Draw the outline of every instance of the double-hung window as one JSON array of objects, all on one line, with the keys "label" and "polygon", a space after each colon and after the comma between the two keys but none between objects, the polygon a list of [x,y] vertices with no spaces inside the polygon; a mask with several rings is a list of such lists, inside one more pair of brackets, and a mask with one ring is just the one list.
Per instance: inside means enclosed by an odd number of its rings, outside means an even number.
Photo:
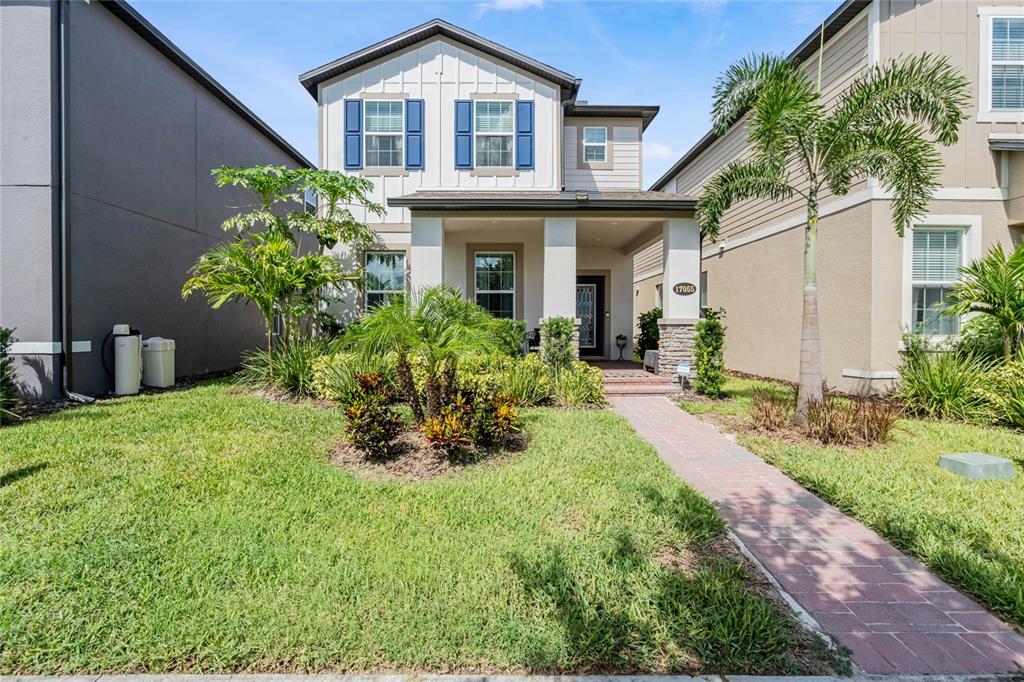
[{"label": "double-hung window", "polygon": [[514,101],[475,101],[475,144],[476,166],[483,167],[511,168],[513,164],[514,132]]},{"label": "double-hung window", "polygon": [[977,9],[980,24],[979,47],[979,85],[978,122],[1016,122],[1024,118],[1024,8],[1009,6],[982,6]]},{"label": "double-hung window", "polygon": [[475,293],[476,303],[498,318],[515,318],[515,252],[475,252],[474,259]]},{"label": "double-hung window", "polygon": [[602,163],[607,161],[607,127],[584,127],[583,132],[583,161],[587,163],[595,162]]},{"label": "double-hung window", "polygon": [[399,100],[383,100],[379,101],[367,100],[365,104],[365,166],[370,167],[403,167],[403,102]]},{"label": "double-hung window", "polygon": [[964,243],[964,229],[948,227],[920,227],[913,230],[912,238],[911,285],[911,324],[915,332],[933,336],[952,336],[959,332],[959,317],[940,314],[949,293],[959,277],[959,269],[963,263]]},{"label": "double-hung window", "polygon": [[366,280],[365,306],[367,310],[380,305],[387,303],[392,295],[405,292],[405,253],[392,251],[375,251],[366,253],[366,266],[365,270]]}]

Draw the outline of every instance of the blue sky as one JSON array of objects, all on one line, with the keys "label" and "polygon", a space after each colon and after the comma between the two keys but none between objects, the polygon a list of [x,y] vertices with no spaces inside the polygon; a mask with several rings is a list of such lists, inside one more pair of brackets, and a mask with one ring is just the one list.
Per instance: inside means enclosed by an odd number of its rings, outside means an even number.
[{"label": "blue sky", "polygon": [[789,52],[839,4],[839,0],[686,0],[651,2],[562,2],[555,0],[501,0],[453,2],[324,1],[286,0],[214,0],[210,1],[130,0],[150,21],[256,113],[307,156],[316,162],[315,102],[297,82],[298,74],[437,16],[583,79],[579,98],[602,104],[658,104],[662,109],[644,137],[644,183],[648,186],[707,130],[709,104],[715,77],[732,61],[752,51]]}]

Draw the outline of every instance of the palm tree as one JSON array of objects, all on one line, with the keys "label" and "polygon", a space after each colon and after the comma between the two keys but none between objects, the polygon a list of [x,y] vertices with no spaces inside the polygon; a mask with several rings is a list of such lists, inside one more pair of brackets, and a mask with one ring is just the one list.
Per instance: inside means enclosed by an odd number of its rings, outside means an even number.
[{"label": "palm tree", "polygon": [[723,214],[736,202],[756,198],[782,202],[798,195],[806,201],[803,255],[803,307],[797,423],[805,423],[808,401],[822,399],[822,378],[817,289],[818,270],[817,243],[820,192],[827,188],[836,196],[846,195],[855,179],[871,175],[892,193],[891,210],[898,235],[923,214],[937,183],[941,165],[935,146],[955,144],[968,100],[968,83],[964,75],[944,58],[925,54],[873,67],[855,81],[828,108],[822,98],[821,77],[824,36],[822,30],[816,83],[787,58],[769,55],[751,56],[735,63],[717,80],[712,112],[714,130],[721,135],[745,113],[750,159],[730,162],[706,184],[696,207],[696,218],[704,235],[715,241]]},{"label": "palm tree", "polygon": [[[500,327],[496,319],[474,302],[466,300],[457,289],[443,285],[423,289],[412,296],[395,296],[369,313],[345,335],[344,345],[370,356],[393,353],[396,359],[396,371],[400,387],[417,421],[423,421],[424,416],[437,416],[455,391],[455,374],[459,357],[470,354],[496,352],[500,349]],[[414,363],[423,369],[425,377],[423,399],[417,389],[412,368]]]},{"label": "palm tree", "polygon": [[1008,256],[1000,243],[995,243],[985,256],[960,269],[963,279],[956,283],[946,299],[946,307],[942,310],[942,314],[957,315],[976,313],[991,316],[1001,328],[1004,359],[1010,360],[1019,344],[1024,330],[1024,245],[1018,248]]}]

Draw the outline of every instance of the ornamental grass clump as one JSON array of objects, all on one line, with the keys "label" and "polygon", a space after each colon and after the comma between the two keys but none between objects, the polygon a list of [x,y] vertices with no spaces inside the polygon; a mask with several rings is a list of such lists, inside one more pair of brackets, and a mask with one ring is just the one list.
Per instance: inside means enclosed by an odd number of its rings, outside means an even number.
[{"label": "ornamental grass clump", "polygon": [[330,342],[323,338],[313,337],[311,338],[298,338],[287,344],[274,344],[272,348],[260,348],[248,352],[243,356],[242,369],[237,376],[237,382],[265,390],[278,391],[300,398],[317,396],[317,388],[314,376],[314,369],[317,362],[330,352]]},{"label": "ornamental grass clump", "polygon": [[784,394],[766,387],[757,387],[752,390],[752,400],[750,408],[750,415],[755,425],[769,431],[777,431],[783,428],[791,419],[790,415],[793,402],[792,396]]},{"label": "ornamental grass clump", "polygon": [[906,334],[899,368],[900,386],[896,394],[907,414],[934,419],[950,419],[966,421],[985,420],[988,411],[985,389],[986,374],[993,369],[993,362],[983,357],[933,348],[926,339],[912,334]]}]

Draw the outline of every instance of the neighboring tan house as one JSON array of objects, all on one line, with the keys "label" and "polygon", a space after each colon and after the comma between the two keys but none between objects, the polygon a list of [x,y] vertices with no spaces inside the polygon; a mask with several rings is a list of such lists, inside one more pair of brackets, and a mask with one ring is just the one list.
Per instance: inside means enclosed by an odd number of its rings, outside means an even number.
[{"label": "neighboring tan house", "polygon": [[[456,287],[496,315],[524,320],[532,330],[544,319],[557,316],[579,319],[579,353],[586,358],[618,358],[616,336],[625,336],[624,358],[632,355],[633,255],[653,242],[664,243],[672,281],[698,282],[700,238],[692,213],[694,201],[686,196],[641,190],[641,135],[659,109],[652,106],[593,105],[577,100],[580,79],[440,20],[434,20],[301,75],[300,80],[319,104],[320,166],[363,176],[375,183],[374,198],[388,208],[384,219],[364,215],[380,235],[382,247],[351,256],[363,259],[370,283],[361,296],[351,295],[342,312],[353,315],[396,292],[444,282]],[[688,357],[688,340],[699,311],[697,294],[677,294],[666,300],[666,356]]]},{"label": "neighboring tan house", "polygon": [[[995,241],[1011,249],[1020,241],[1024,206],[1024,7],[1006,2],[848,0],[825,21],[824,90],[829,100],[870,67],[904,54],[940,53],[964,70],[974,85],[969,114],[957,144],[939,151],[944,164],[940,186],[923,219],[902,239],[895,234],[885,193],[872,179],[861,181],[844,197],[821,197],[819,295],[824,371],[828,384],[849,391],[878,391],[890,386],[896,377],[901,330],[922,326],[930,336],[948,338],[957,335],[961,321],[937,316],[936,308],[957,276],[957,267],[979,257]],[[745,201],[726,213],[718,243],[704,242],[702,268],[708,305],[727,310],[726,362],[729,369],[796,381],[798,374],[801,305],[803,204],[796,198],[789,202]],[[699,197],[703,184],[726,163],[747,153],[742,119],[722,136],[707,134],[650,188]],[[662,274],[656,246],[637,255],[634,283],[639,312],[652,305],[652,290],[664,280],[672,283],[676,278]],[[817,68],[817,29],[790,56],[810,70]]]},{"label": "neighboring tan house", "polygon": [[85,2],[22,0],[0,4],[0,327],[16,327],[17,381],[26,399],[59,399],[65,389],[84,394],[106,393],[113,388],[107,370],[110,348],[103,342],[115,323],[128,323],[146,335],[175,338],[178,376],[237,367],[241,351],[264,342],[262,319],[254,308],[235,304],[213,311],[200,295],[183,302],[180,289],[197,257],[214,245],[229,238],[220,228],[222,221],[252,199],[240,190],[216,188],[209,171],[220,165],[286,164],[292,167],[311,167],[309,162],[122,0]]}]

